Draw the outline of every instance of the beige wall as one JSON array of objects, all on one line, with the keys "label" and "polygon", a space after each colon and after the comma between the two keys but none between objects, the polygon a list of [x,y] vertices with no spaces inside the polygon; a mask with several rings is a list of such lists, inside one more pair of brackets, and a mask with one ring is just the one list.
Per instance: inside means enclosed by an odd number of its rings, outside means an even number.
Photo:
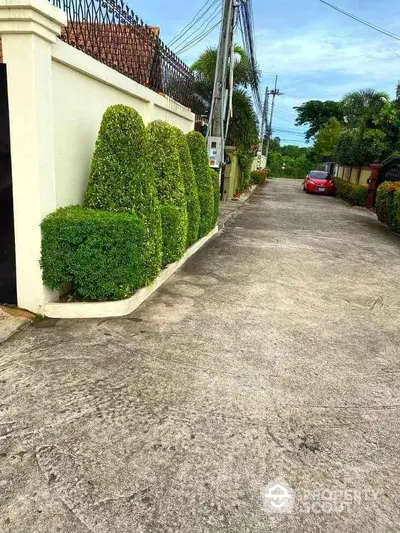
[{"label": "beige wall", "polygon": [[53,97],[55,165],[56,189],[57,206],[63,206],[82,202],[87,182],[92,155],[102,116],[107,107],[114,104],[124,104],[130,106],[138,111],[146,123],[156,119],[163,120],[178,127],[186,133],[194,129],[194,113],[168,97],[160,95],[142,86],[58,39],[52,50],[52,75]]},{"label": "beige wall", "polygon": [[336,169],[335,175],[340,178],[355,184],[366,185],[371,173],[369,167],[362,167],[360,170],[360,167],[351,167],[338,165]]}]

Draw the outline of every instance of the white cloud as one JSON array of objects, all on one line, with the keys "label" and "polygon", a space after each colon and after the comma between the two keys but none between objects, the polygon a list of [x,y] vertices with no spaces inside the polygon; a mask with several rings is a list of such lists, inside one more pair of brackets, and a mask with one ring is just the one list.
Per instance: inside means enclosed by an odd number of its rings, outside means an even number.
[{"label": "white cloud", "polygon": [[[400,54],[400,43],[371,32],[371,37],[367,39],[359,37],[357,33],[351,34],[347,32],[341,35],[334,28],[318,27],[312,27],[307,30],[283,37],[264,32],[257,32],[256,39],[258,60],[263,71],[271,72],[275,71],[280,74],[292,77],[300,77],[304,78],[305,74],[315,77],[316,81],[320,81],[324,73],[329,76],[329,83],[324,84],[324,91],[328,98],[339,98],[345,93],[356,88],[370,86],[393,91],[399,74]],[[301,85],[313,87],[313,81]],[[298,104],[298,99],[294,98],[294,105]]]}]

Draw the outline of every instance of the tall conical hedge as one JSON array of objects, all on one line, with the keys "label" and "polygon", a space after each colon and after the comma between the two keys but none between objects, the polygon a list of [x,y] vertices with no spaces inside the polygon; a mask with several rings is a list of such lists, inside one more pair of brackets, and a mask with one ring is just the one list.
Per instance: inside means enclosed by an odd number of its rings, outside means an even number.
[{"label": "tall conical hedge", "polygon": [[161,222],[160,211],[156,194],[153,170],[149,157],[149,145],[146,131],[142,118],[134,109],[124,105],[113,105],[106,110],[103,116],[93,156],[87,188],[84,201],[86,207],[108,211],[126,211],[135,212],[141,219],[145,227],[146,235],[143,253],[143,284],[147,284],[157,276],[161,267]]},{"label": "tall conical hedge", "polygon": [[182,256],[186,248],[188,220],[187,214],[184,182],[180,166],[180,159],[176,134],[173,127],[162,121],[154,121],[147,126],[149,141],[149,154],[153,167],[156,189],[160,205],[162,224],[163,253],[162,258],[164,265],[179,260]]},{"label": "tall conical hedge", "polygon": [[210,167],[209,170],[211,178],[213,189],[213,227],[218,223],[219,218],[220,196],[220,189],[219,172]]},{"label": "tall conical hedge", "polygon": [[185,134],[180,129],[175,127],[174,129],[177,139],[180,161],[180,166],[185,188],[186,205],[188,218],[187,243],[185,244],[188,246],[192,245],[198,238],[200,221],[200,207],[197,186],[194,169],[188,144]]},{"label": "tall conical hedge", "polygon": [[199,197],[200,209],[200,215],[199,238],[203,237],[209,233],[213,227],[214,211],[214,202],[212,181],[209,169],[209,165],[206,142],[201,133],[193,131],[187,134],[187,139],[194,168]]}]

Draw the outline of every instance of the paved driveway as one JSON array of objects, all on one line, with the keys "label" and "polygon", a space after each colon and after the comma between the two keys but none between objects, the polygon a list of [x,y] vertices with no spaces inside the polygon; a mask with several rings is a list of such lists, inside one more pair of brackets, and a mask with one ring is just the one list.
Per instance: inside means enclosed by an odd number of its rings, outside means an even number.
[{"label": "paved driveway", "polygon": [[[129,318],[80,321],[42,321],[9,339],[0,350],[0,531],[18,533],[196,533],[205,532],[382,533],[399,531],[400,445],[399,399],[400,357],[400,239],[378,224],[369,214],[331,198],[304,195],[297,180],[272,180],[229,222],[228,226],[143,306]],[[290,494],[285,482],[297,492],[292,514],[269,513],[282,503],[287,512],[294,500],[262,497],[263,489],[270,482],[275,496]]]}]

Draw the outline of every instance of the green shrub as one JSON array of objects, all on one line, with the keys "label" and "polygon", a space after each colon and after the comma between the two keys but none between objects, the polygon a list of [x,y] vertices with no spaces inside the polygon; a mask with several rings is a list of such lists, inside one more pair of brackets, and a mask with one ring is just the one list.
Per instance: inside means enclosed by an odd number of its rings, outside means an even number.
[{"label": "green shrub", "polygon": [[378,188],[376,202],[376,212],[379,220],[389,226],[394,232],[400,233],[400,182],[385,182]]},{"label": "green shrub", "polygon": [[114,300],[128,297],[139,287],[146,283],[146,268],[142,251],[146,244],[146,232],[142,222],[136,214],[124,212],[119,213],[95,210],[77,206],[63,207],[46,217],[42,222],[42,241],[41,264],[44,284],[53,289],[60,289],[65,284],[71,284],[73,293],[78,299],[93,300]]},{"label": "green shrub", "polygon": [[203,136],[198,132],[191,132],[187,134],[187,139],[194,168],[199,197],[200,209],[200,215],[199,238],[203,237],[209,233],[213,227],[214,209],[213,189],[207,152],[206,142]]},{"label": "green shrub", "polygon": [[220,197],[220,185],[219,172],[213,169],[214,168],[209,168],[209,172],[210,174],[213,187],[213,221],[212,228],[217,224],[219,219]]},{"label": "green shrub", "polygon": [[180,166],[180,158],[176,134],[173,127],[162,121],[155,121],[149,124],[147,128],[149,140],[149,153],[153,168],[157,195],[160,203],[162,223],[163,265],[179,260],[186,249],[188,226],[184,181]]},{"label": "green shrub", "polygon": [[260,170],[256,170],[251,172],[251,182],[254,184],[261,184],[265,183],[266,179],[267,179],[268,173],[267,169],[262,169]]},{"label": "green shrub", "polygon": [[355,184],[345,180],[335,177],[334,180],[336,191],[336,195],[341,198],[353,205],[362,206],[366,206],[368,193],[368,187],[364,185]]},{"label": "green shrub", "polygon": [[148,140],[142,117],[133,109],[124,105],[113,105],[106,110],[103,116],[92,160],[89,179],[84,201],[86,207],[111,211],[132,211],[138,214],[142,220],[147,233],[143,250],[146,271],[145,275],[147,284],[157,276],[161,267],[161,220],[154,182],[154,176],[148,154]]},{"label": "green shrub", "polygon": [[186,245],[187,247],[193,244],[198,239],[200,220],[200,206],[198,193],[194,169],[188,144],[185,134],[178,128],[174,128],[177,139],[180,161],[180,167],[184,182],[185,189],[186,205],[188,220],[187,241]]},{"label": "green shrub", "polygon": [[254,154],[247,152],[238,152],[238,159],[241,170],[241,181],[239,187],[239,192],[243,191],[247,187],[251,184],[251,168],[254,158]]}]

